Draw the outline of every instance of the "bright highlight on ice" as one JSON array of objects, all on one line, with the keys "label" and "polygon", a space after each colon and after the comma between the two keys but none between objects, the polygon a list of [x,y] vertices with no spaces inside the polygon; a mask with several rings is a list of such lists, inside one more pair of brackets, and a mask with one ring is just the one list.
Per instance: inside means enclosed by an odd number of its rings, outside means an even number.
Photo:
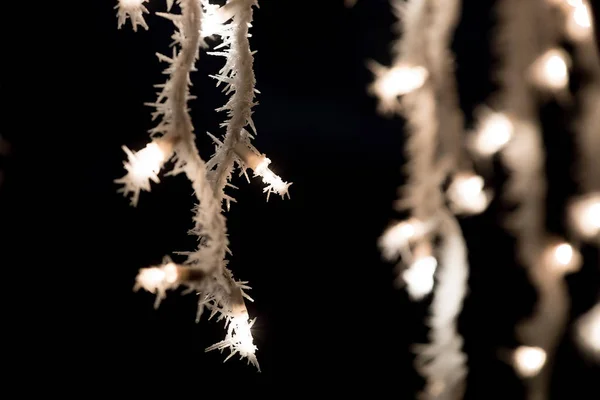
[{"label": "bright highlight on ice", "polygon": [[136,278],[136,282],[134,287],[134,291],[140,290],[140,288],[156,295],[154,306],[156,309],[160,304],[160,303],[166,296],[166,291],[177,288],[179,284],[179,275],[178,268],[173,262],[169,262],[164,265],[159,267],[141,268]]},{"label": "bright highlight on ice", "polygon": [[600,362],[600,303],[598,303],[578,320],[576,324],[576,333],[578,342],[583,349],[590,352],[592,356]]},{"label": "bright highlight on ice", "polygon": [[477,214],[483,212],[487,207],[490,201],[490,197],[484,190],[484,179],[480,176],[469,173],[463,173],[455,176],[455,177],[448,189],[447,194],[452,208],[456,213],[471,214]]},{"label": "bright highlight on ice", "polygon": [[589,6],[587,0],[549,0],[556,6],[557,6],[564,15],[565,21],[565,28],[567,36],[572,40],[577,41],[586,40],[590,38],[592,31],[592,20]]},{"label": "bright highlight on ice", "polygon": [[250,324],[248,314],[244,314],[238,317],[234,317],[230,323],[234,326],[233,330],[234,332],[231,339],[235,344],[236,348],[240,353],[242,357],[247,357],[254,354],[256,350],[256,347],[253,342],[253,337],[251,333],[251,329],[253,322]]},{"label": "bright highlight on ice", "polygon": [[156,143],[153,142],[148,144],[145,148],[134,154],[133,158],[130,161],[131,169],[130,171],[133,175],[133,179],[152,179],[158,181],[155,178],[165,160],[165,154]]},{"label": "bright highlight on ice", "polygon": [[540,56],[533,66],[532,72],[533,78],[538,86],[552,90],[559,90],[564,89],[568,86],[569,80],[569,60],[568,56],[563,50],[557,49],[550,49]]},{"label": "bright highlight on ice", "polygon": [[591,23],[591,19],[589,11],[588,6],[581,1],[578,5],[574,8],[572,16],[574,22],[579,26],[583,28],[590,28],[592,24]]},{"label": "bright highlight on ice", "polygon": [[142,5],[145,0],[119,0],[120,5],[125,8],[133,9]]},{"label": "bright highlight on ice", "polygon": [[411,220],[398,222],[386,230],[379,239],[379,247],[381,248],[383,257],[389,261],[395,261],[404,251],[408,250],[409,241],[415,237],[422,235],[425,229],[424,224],[413,218],[409,219]]},{"label": "bright highlight on ice", "polygon": [[578,250],[568,243],[565,242],[561,242],[550,245],[547,249],[545,255],[545,261],[551,270],[558,272],[558,273],[565,274],[577,272],[581,266],[581,255]]},{"label": "bright highlight on ice", "polygon": [[600,193],[594,193],[575,200],[571,206],[570,211],[573,226],[577,233],[586,239],[592,239],[598,237],[600,234]]},{"label": "bright highlight on ice", "polygon": [[140,270],[137,278],[137,282],[141,287],[150,292],[155,293],[157,289],[162,286],[172,285],[174,283],[178,281],[178,273],[177,268],[174,263],[169,263],[161,267],[153,267]]},{"label": "bright highlight on ice", "polygon": [[228,20],[232,18],[235,12],[237,3],[241,1],[229,1],[227,4],[221,7],[217,5],[206,3],[206,9],[202,20],[201,31],[201,37],[207,37],[220,34],[228,27],[225,24]]},{"label": "bright highlight on ice", "polygon": [[388,70],[385,74],[381,76],[378,85],[383,96],[387,98],[394,97],[405,94],[417,89],[423,85],[428,76],[428,72],[425,68],[418,66],[395,66]]},{"label": "bright highlight on ice", "polygon": [[370,91],[377,96],[380,101],[380,106],[382,110],[389,111],[394,109],[399,96],[409,93],[421,87],[425,82],[429,75],[427,69],[421,66],[401,65],[397,65],[390,68],[376,64],[372,64],[371,68],[375,76],[375,81],[370,87]]},{"label": "bright highlight on ice", "polygon": [[283,181],[280,177],[270,170],[269,165],[271,161],[265,157],[259,165],[254,169],[255,175],[260,176],[265,184],[267,185],[263,191],[267,193],[267,200],[269,199],[270,193],[274,192],[280,195],[283,198],[286,194],[289,198],[289,188],[291,184]]},{"label": "bright highlight on ice", "polygon": [[250,321],[248,314],[245,312],[229,318],[227,325],[227,334],[224,340],[207,348],[206,351],[230,349],[230,354],[225,358],[224,362],[238,353],[241,358],[245,358],[260,371],[259,365],[255,355],[257,348],[254,344],[251,329],[254,323],[254,320]]},{"label": "bright highlight on ice", "polygon": [[571,245],[567,244],[568,243],[564,243],[557,246],[554,253],[557,262],[562,265],[568,265],[572,260],[574,251]]},{"label": "bright highlight on ice", "polygon": [[513,134],[513,124],[509,118],[504,113],[493,112],[488,114],[483,118],[478,127],[477,131],[470,144],[473,150],[477,153],[483,156],[489,156],[501,150],[510,140]]},{"label": "bright highlight on ice", "polygon": [[522,377],[532,377],[538,374],[544,366],[547,357],[545,351],[540,347],[520,346],[515,351],[513,355],[514,366],[518,374]]},{"label": "bright highlight on ice", "polygon": [[128,18],[131,20],[133,30],[136,31],[138,24],[148,30],[148,27],[142,15],[149,12],[143,4],[148,0],[119,0],[118,5],[114,7],[118,9],[117,15],[118,19],[118,28],[121,28],[125,23]]},{"label": "bright highlight on ice", "polygon": [[121,146],[129,158],[124,164],[127,174],[114,182],[125,186],[118,190],[126,196],[130,193],[133,193],[131,200],[131,204],[135,206],[139,199],[139,194],[141,190],[150,191],[150,180],[159,183],[158,175],[164,163],[169,157],[156,142],[151,142],[143,149],[135,153],[125,146]]},{"label": "bright highlight on ice", "polygon": [[434,276],[437,265],[437,260],[432,256],[418,257],[402,274],[402,277],[407,286],[407,290],[410,296],[414,300],[420,300],[433,291],[434,281]]}]

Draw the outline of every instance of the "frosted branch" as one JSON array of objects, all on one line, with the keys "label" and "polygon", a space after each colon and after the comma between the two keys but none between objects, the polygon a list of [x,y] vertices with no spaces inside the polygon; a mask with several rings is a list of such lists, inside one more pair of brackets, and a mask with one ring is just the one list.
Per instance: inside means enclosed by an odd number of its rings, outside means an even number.
[{"label": "frosted branch", "polygon": [[243,291],[250,288],[243,282],[238,282],[234,280],[229,270],[225,269],[224,275],[216,276],[198,268],[175,264],[168,258],[166,258],[162,265],[141,269],[136,279],[134,290],[143,289],[156,295],[155,308],[159,306],[160,302],[166,297],[166,292],[181,287],[187,288],[185,292],[195,292],[198,296],[198,309],[196,321],[198,322],[205,308],[211,312],[210,318],[218,314],[218,320],[225,319],[227,332],[224,340],[207,348],[205,351],[230,349],[230,354],[224,361],[239,353],[242,358],[246,358],[251,363],[260,371],[258,362],[254,354],[257,349],[253,342],[250,330],[255,320],[249,321],[248,313],[243,298],[248,296]]},{"label": "frosted branch", "polygon": [[213,183],[213,187],[219,198],[223,198],[223,190],[233,170],[235,159],[235,147],[241,140],[245,126],[249,125],[255,131],[251,117],[255,91],[255,78],[253,70],[253,57],[248,38],[248,31],[253,15],[252,6],[257,3],[253,0],[237,0],[232,2],[233,17],[231,21],[221,34],[223,41],[220,47],[225,48],[220,53],[226,57],[225,65],[214,78],[218,80],[218,84],[225,83],[223,91],[232,94],[227,103],[216,111],[227,111],[228,120],[222,125],[226,127],[226,133],[223,143],[213,157],[216,168],[211,174],[211,179]]},{"label": "frosted branch", "polygon": [[[132,194],[132,204],[136,206],[141,191],[150,191],[151,181],[159,183],[158,174],[168,160],[173,160],[174,164],[170,175],[184,173],[191,182],[198,204],[195,208],[194,226],[190,233],[198,237],[198,248],[192,252],[179,253],[188,256],[184,264],[176,264],[167,258],[162,265],[142,269],[136,279],[135,291],[142,288],[156,295],[155,308],[169,291],[184,286],[199,295],[197,320],[206,308],[225,321],[227,331],[225,339],[206,350],[230,348],[231,356],[238,354],[259,368],[250,329],[253,323],[249,319],[243,297],[250,299],[242,290],[250,288],[243,282],[236,282],[227,268],[225,259],[228,248],[225,219],[221,212],[221,202],[226,196],[223,190],[236,161],[244,168],[248,165],[268,185],[265,191],[279,193],[282,197],[288,192],[289,184],[282,181],[268,166],[269,160],[258,152],[249,142],[250,138],[244,128],[248,124],[254,129],[251,119],[251,109],[254,104],[255,81],[248,39],[248,27],[252,19],[252,7],[257,2],[246,0],[232,0],[222,7],[214,6],[205,1],[207,26],[203,28],[203,11],[200,0],[176,0],[182,14],[156,13],[174,24],[176,31],[173,35],[173,55],[156,54],[159,60],[168,64],[164,72],[169,77],[165,83],[156,86],[159,90],[156,101],[147,104],[155,109],[152,117],[159,122],[150,132],[153,140],[142,150],[135,153],[124,147],[129,160],[124,164],[127,174],[115,182],[123,186],[119,191],[127,195]],[[235,92],[222,110],[228,110],[227,135],[223,143],[218,142],[216,155],[207,164],[203,161],[196,148],[192,122],[186,103],[194,97],[189,94],[190,75],[199,56],[200,47],[207,46],[202,37],[220,33],[228,60],[216,79],[227,82],[226,90]],[[148,28],[141,15],[147,11],[140,0],[119,0],[119,27],[130,17],[135,31],[138,24]],[[167,9],[171,9],[175,1],[167,0]],[[225,24],[232,17],[232,23]]]}]

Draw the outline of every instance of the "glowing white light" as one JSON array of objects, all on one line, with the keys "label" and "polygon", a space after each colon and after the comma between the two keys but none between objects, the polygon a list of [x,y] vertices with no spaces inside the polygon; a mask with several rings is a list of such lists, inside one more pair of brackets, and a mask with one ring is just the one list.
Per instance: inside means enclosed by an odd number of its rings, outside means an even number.
[{"label": "glowing white light", "polygon": [[448,198],[454,211],[458,213],[475,214],[479,213],[485,210],[490,201],[490,196],[483,190],[484,186],[484,182],[483,177],[469,173],[457,174],[449,187],[447,192]]},{"label": "glowing white light", "polygon": [[420,235],[424,232],[425,228],[421,222],[415,219],[409,219],[411,220],[399,222],[385,230],[379,240],[379,244],[384,258],[390,261],[397,259],[403,251],[408,248],[409,241],[416,236]]},{"label": "glowing white light", "polygon": [[128,18],[131,20],[132,26],[134,31],[137,31],[137,26],[139,25],[148,30],[148,26],[143,18],[143,14],[149,12],[143,4],[148,0],[119,0],[118,5],[114,8],[118,8],[118,27],[123,26]]},{"label": "glowing white light", "polygon": [[163,266],[159,267],[144,268],[140,270],[136,279],[136,287],[140,288],[140,287],[152,293],[163,292],[177,283],[179,276],[177,266],[173,263],[170,262]]},{"label": "glowing white light", "polygon": [[538,374],[544,366],[547,357],[546,353],[543,349],[538,347],[520,346],[515,351],[513,355],[514,366],[518,374],[522,377],[532,377]]},{"label": "glowing white light", "polygon": [[414,225],[410,223],[406,222],[402,223],[399,223],[396,227],[396,229],[400,235],[410,238],[414,236],[416,231],[416,229]]},{"label": "glowing white light", "polygon": [[418,66],[399,65],[391,68],[380,68],[376,73],[377,76],[373,88],[376,94],[382,101],[387,102],[395,100],[399,96],[415,90],[421,87],[428,77],[428,72],[424,67]]},{"label": "glowing white light", "polygon": [[217,34],[221,35],[227,27],[225,23],[234,16],[234,15],[239,9],[240,5],[243,5],[241,1],[232,0],[220,7],[215,4],[206,4],[206,9],[202,19],[201,32],[201,37],[208,37]]},{"label": "glowing white light", "polygon": [[149,268],[141,269],[137,277],[137,283],[147,291],[154,292],[159,285],[164,281],[166,273],[160,268],[155,267]]},{"label": "glowing white light", "polygon": [[567,10],[566,33],[573,40],[583,40],[589,37],[592,31],[592,23],[589,8],[582,0],[578,2],[570,2],[571,7]]},{"label": "glowing white light", "polygon": [[241,358],[246,358],[251,363],[260,371],[260,368],[255,355],[257,348],[254,344],[251,330],[254,320],[250,321],[247,312],[243,312],[243,313],[229,317],[228,322],[227,334],[224,340],[207,348],[206,351],[218,350],[222,350],[226,348],[230,349],[231,353],[225,360],[227,360],[236,354],[240,354]]},{"label": "glowing white light", "polygon": [[596,203],[590,205],[587,210],[585,216],[596,229],[600,229],[600,202],[596,202]]},{"label": "glowing white light", "polygon": [[415,300],[420,300],[432,291],[434,284],[434,276],[437,265],[437,260],[432,256],[424,256],[416,259],[402,274],[403,279],[407,285],[407,290],[411,298]]},{"label": "glowing white light", "polygon": [[125,8],[132,9],[138,8],[147,0],[119,0],[119,5]]},{"label": "glowing white light", "polygon": [[264,192],[267,192],[267,200],[268,200],[270,193],[274,192],[278,194],[283,197],[287,194],[289,198],[288,190],[291,184],[291,183],[284,182],[281,178],[270,170],[269,165],[271,161],[266,156],[254,170],[255,175],[262,177],[263,182],[268,186],[264,190]]},{"label": "glowing white light", "polygon": [[130,171],[134,180],[139,181],[150,179],[157,181],[156,175],[160,170],[165,159],[165,154],[157,143],[151,142],[143,149],[134,154],[134,157],[130,159]]},{"label": "glowing white light", "polygon": [[554,90],[560,90],[567,87],[569,80],[569,59],[567,54],[563,51],[559,49],[550,49],[537,59],[534,64],[532,72],[534,81],[538,86]]},{"label": "glowing white light", "polygon": [[554,252],[556,261],[562,265],[568,265],[572,261],[573,257],[573,247],[566,243],[564,243],[557,246],[556,247]]},{"label": "glowing white light", "polygon": [[256,346],[254,345],[251,330],[251,325],[248,314],[245,314],[240,316],[232,318],[231,324],[233,325],[233,330],[231,338],[232,342],[234,342],[237,349],[243,357],[248,357],[248,355],[254,354],[256,350]]},{"label": "glowing white light", "polygon": [[596,305],[576,322],[577,337],[579,344],[593,356],[600,360],[600,303]]},{"label": "glowing white light", "polygon": [[591,21],[590,14],[588,8],[586,4],[582,3],[575,8],[573,14],[573,20],[580,26],[586,28],[591,28]]},{"label": "glowing white light", "polygon": [[203,18],[202,22],[201,35],[203,38],[212,36],[218,33],[223,29],[223,25],[215,18]]},{"label": "glowing white light", "polygon": [[578,271],[581,266],[581,255],[578,250],[568,243],[564,242],[560,242],[549,246],[548,247],[545,253],[545,261],[551,270],[555,271],[562,274],[572,273]]},{"label": "glowing white light", "polygon": [[164,279],[166,283],[170,284],[175,283],[178,279],[178,270],[176,265],[172,263],[169,263],[162,267],[162,269],[164,273]]},{"label": "glowing white light", "polygon": [[160,145],[156,142],[151,142],[143,149],[135,153],[125,146],[122,147],[128,157],[128,161],[124,163],[127,174],[123,177],[114,181],[125,186],[118,190],[126,196],[130,193],[133,193],[131,204],[135,206],[139,199],[139,195],[142,190],[151,191],[150,180],[159,183],[158,174],[162,166],[167,159],[171,157],[173,144],[169,141],[160,140]]},{"label": "glowing white light", "polygon": [[593,238],[600,235],[600,193],[595,193],[580,198],[573,202],[570,209],[572,223],[576,231],[584,238]]},{"label": "glowing white light", "polygon": [[505,114],[493,112],[489,114],[482,120],[475,136],[472,140],[471,145],[474,151],[484,156],[488,156],[493,154],[502,149],[510,140],[513,134],[514,127],[510,119]]}]

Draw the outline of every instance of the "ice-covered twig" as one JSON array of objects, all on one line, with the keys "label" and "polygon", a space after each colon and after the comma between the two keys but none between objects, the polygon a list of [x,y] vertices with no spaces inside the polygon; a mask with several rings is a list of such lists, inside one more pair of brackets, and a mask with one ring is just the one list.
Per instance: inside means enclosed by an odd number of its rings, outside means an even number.
[{"label": "ice-covered twig", "polygon": [[188,291],[195,292],[199,296],[197,318],[198,323],[205,307],[211,311],[211,317],[219,313],[218,319],[225,319],[227,331],[225,340],[207,348],[206,351],[229,348],[230,354],[225,361],[234,355],[239,353],[242,358],[246,358],[260,371],[259,365],[255,355],[257,348],[254,344],[251,331],[254,320],[250,321],[244,300],[247,296],[242,290],[250,288],[243,282],[238,282],[234,280],[229,270],[225,269],[223,276],[217,276],[202,269],[173,263],[167,256],[161,265],[141,269],[136,279],[134,290],[143,289],[156,295],[154,306],[157,308],[166,295],[167,290],[174,290],[180,287],[187,287]]},{"label": "ice-covered twig", "polygon": [[[252,126],[250,116],[254,90],[252,59],[247,40],[247,29],[252,17],[251,7],[256,1],[232,0],[223,7],[215,8],[205,2],[213,22],[220,26],[214,31],[223,35],[225,44],[236,43],[221,74],[222,79],[232,79],[228,86],[237,91],[224,108],[229,110],[228,138],[222,150],[226,150],[207,166],[200,156],[196,147],[192,123],[187,104],[192,97],[189,92],[190,74],[199,55],[199,49],[207,44],[201,38],[208,35],[208,30],[202,30],[203,11],[200,0],[176,0],[182,14],[162,13],[158,15],[172,21],[176,29],[172,56],[157,54],[159,60],[168,63],[165,73],[169,76],[165,83],[156,86],[160,89],[156,101],[148,105],[156,108],[152,118],[159,120],[157,126],[151,130],[152,142],[135,154],[125,147],[129,160],[125,165],[128,174],[115,181],[124,187],[120,190],[126,195],[132,193],[132,204],[137,204],[141,190],[150,191],[150,181],[158,182],[158,173],[168,160],[174,160],[174,167],[170,174],[185,173],[192,184],[198,203],[195,209],[193,234],[199,238],[197,251],[185,253],[188,258],[182,266],[167,260],[160,266],[142,269],[137,277],[135,289],[143,288],[156,294],[156,308],[169,289],[185,286],[199,294],[198,320],[206,307],[226,321],[227,333],[225,340],[209,348],[230,348],[232,355],[238,353],[258,368],[249,322],[244,297],[249,298],[243,291],[245,284],[234,281],[225,259],[228,248],[225,219],[221,212],[221,202],[224,197],[223,188],[233,166],[234,148],[241,137],[244,126],[248,123]],[[141,0],[119,0],[119,27],[128,16],[136,29],[137,24],[147,27],[141,15],[146,11]],[[277,190],[283,195],[288,189],[281,187],[270,170],[256,165],[255,172],[271,179],[269,190]],[[228,26],[221,25],[232,16],[234,21]],[[167,0],[167,9],[171,8],[174,2]],[[211,166],[217,166],[216,178]]]},{"label": "ice-covered twig", "polygon": [[227,112],[228,120],[222,125],[226,127],[226,133],[223,143],[213,157],[215,161],[215,170],[211,172],[211,179],[213,187],[220,199],[223,198],[223,190],[230,177],[235,161],[235,146],[241,141],[244,128],[248,125],[256,132],[251,117],[255,91],[255,78],[253,68],[253,55],[249,48],[248,31],[253,15],[252,7],[256,4],[256,0],[235,0],[230,2],[234,5],[232,20],[221,34],[223,42],[220,46],[224,48],[220,53],[226,57],[226,63],[214,78],[218,80],[218,84],[225,83],[224,91],[232,94],[227,103],[217,110]]}]

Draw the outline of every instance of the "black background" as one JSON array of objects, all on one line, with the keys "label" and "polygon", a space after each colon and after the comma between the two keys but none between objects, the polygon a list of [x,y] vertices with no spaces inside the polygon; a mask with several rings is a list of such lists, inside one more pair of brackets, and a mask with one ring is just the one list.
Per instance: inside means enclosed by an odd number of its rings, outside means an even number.
[{"label": "black background", "polygon": [[[113,180],[123,175],[121,144],[137,150],[147,144],[151,109],[142,104],[155,98],[152,85],[164,80],[155,52],[167,52],[172,27],[168,21],[149,16],[150,31],[117,30],[113,0],[71,5],[58,4],[48,16],[35,6],[31,12],[47,23],[21,30],[13,27],[29,11],[6,12],[2,96],[5,123],[1,132],[12,148],[2,162],[6,177],[0,188],[4,261],[10,293],[6,313],[16,321],[6,329],[17,340],[6,351],[14,356],[13,372],[27,383],[22,390],[74,391],[84,398],[101,394],[157,394],[201,396],[208,390],[223,391],[221,397],[244,393],[268,398],[315,395],[411,398],[424,382],[413,369],[410,344],[426,340],[427,302],[411,303],[404,291],[393,288],[394,266],[381,262],[375,241],[391,219],[403,217],[392,210],[397,188],[403,181],[403,120],[376,115],[376,100],[365,92],[372,77],[365,65],[369,58],[387,64],[395,19],[386,0],[360,0],[353,9],[344,8],[342,0],[313,1],[261,0],[251,29],[259,103],[253,116],[259,133],[254,144],[271,158],[273,169],[292,184],[290,201],[273,196],[267,204],[260,182],[236,177],[233,182],[239,189],[229,192],[238,200],[227,214],[232,252],[230,267],[237,279],[249,280],[256,303],[248,304],[251,315],[257,317],[254,333],[262,374],[235,357],[223,364],[224,355],[203,350],[224,336],[222,324],[204,319],[195,325],[195,298],[173,294],[155,311],[151,294],[131,292],[137,269],[160,262],[164,255],[195,248],[195,239],[187,235],[195,199],[184,176],[162,178],[134,209],[117,192]],[[498,359],[501,350],[517,346],[513,326],[531,312],[537,295],[514,258],[514,241],[500,226],[506,207],[496,200],[484,214],[461,220],[470,251],[469,293],[458,323],[469,359],[468,399],[522,399],[523,389],[511,366]],[[462,108],[471,127],[473,109],[495,91],[491,77],[492,1],[467,0],[454,42]],[[572,178],[574,160],[569,108],[547,101],[542,109],[549,181],[547,226],[551,233],[562,234],[565,200],[578,189]],[[213,110],[227,101],[208,74],[218,72],[223,60],[203,53],[193,76],[195,100],[190,105],[203,159],[209,158],[213,148],[204,132],[222,135],[219,125],[226,116]],[[553,381],[553,399],[598,399],[599,368],[583,357],[567,333],[561,345]],[[590,308],[596,301],[600,284],[597,249],[584,247],[586,263],[581,271],[567,278],[572,298],[572,320]],[[490,184],[500,191],[505,179],[500,166]],[[164,1],[151,0],[149,10],[164,11]],[[574,70],[573,89],[579,80]]]}]

